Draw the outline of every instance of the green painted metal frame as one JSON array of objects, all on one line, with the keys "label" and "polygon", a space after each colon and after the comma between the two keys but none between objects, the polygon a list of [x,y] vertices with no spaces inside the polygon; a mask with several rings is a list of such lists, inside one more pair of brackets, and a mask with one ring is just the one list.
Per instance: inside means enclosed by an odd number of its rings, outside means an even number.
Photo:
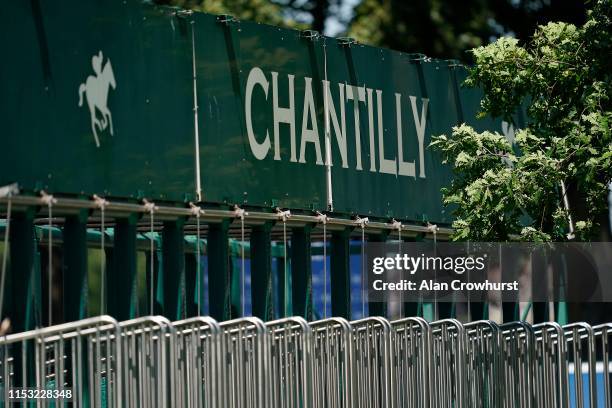
[{"label": "green painted metal frame", "polygon": [[330,243],[330,272],[332,299],[332,315],[351,320],[351,302],[350,279],[350,235],[353,228],[346,228],[341,230],[332,231]]},{"label": "green painted metal frame", "polygon": [[[155,240],[157,313],[167,313],[174,316],[192,316],[197,314],[196,285],[187,285],[186,282],[195,282],[195,238],[184,238],[182,228],[185,219],[164,222],[165,234],[152,234]],[[136,251],[145,252],[148,260],[148,236],[136,233],[137,215],[126,218],[114,218],[115,227],[107,230],[108,241],[106,251],[108,259],[108,286],[113,287],[107,300],[108,311],[122,320],[136,316],[137,295],[135,277]],[[52,228],[54,246],[63,250],[62,263],[66,295],[63,299],[64,321],[73,320],[87,315],[87,270],[86,249],[99,246],[99,231],[86,230],[87,211],[66,216],[63,229]],[[11,304],[14,295],[28,290],[26,306],[18,309],[26,312],[26,317],[18,322],[30,322],[30,327],[43,323],[46,317],[39,313],[44,299],[41,288],[40,261],[38,257],[39,235],[43,246],[48,238],[48,227],[35,227],[33,223],[35,209],[14,213],[10,243],[21,248],[26,240],[32,239],[31,255],[22,253],[16,265],[9,262],[10,270],[9,283],[15,280],[16,268],[32,267],[31,284],[37,287],[32,297],[32,286],[11,291],[6,303]],[[252,243],[245,242],[246,256],[253,261],[253,276],[264,276],[258,280],[267,284],[253,287],[254,312],[266,319],[277,317],[272,306],[274,297],[283,298],[283,292],[272,293],[271,279],[274,271],[270,264],[273,257],[281,263],[284,252],[281,244],[272,242],[271,231],[274,221],[253,227]],[[295,312],[312,319],[312,265],[310,261],[314,251],[311,244],[313,224],[291,228],[291,246],[289,251],[292,277],[291,296]],[[359,252],[355,245],[350,245],[351,227],[331,232],[329,255],[332,260],[333,312],[350,317],[350,294],[347,290],[349,273],[346,261],[349,255],[355,255]],[[219,241],[215,231],[226,233],[226,259],[239,256],[243,244],[227,236],[230,220],[222,224],[210,223],[209,243],[202,250],[213,264],[222,258],[215,260]],[[524,318],[531,308],[535,321],[548,320],[548,304],[534,304],[522,309],[522,315],[518,316],[518,302],[506,302],[503,307],[504,319]],[[223,275],[211,274],[211,308],[215,307],[215,295],[235,292],[240,283],[232,283],[232,279],[221,280],[220,290],[214,290],[215,278]],[[435,317],[432,304],[405,305],[404,316],[419,315],[431,320]],[[471,319],[488,318],[488,304],[472,302],[470,306]],[[564,301],[554,304],[556,321],[568,322],[568,310]],[[453,304],[438,304],[438,318],[455,316]],[[368,234],[368,242],[385,241],[393,238],[389,229],[377,234]],[[387,315],[384,303],[370,303],[368,307],[370,315]],[[164,249],[163,243],[168,235],[182,244],[182,249]],[[174,254],[184,254],[182,267],[179,257],[163,263],[169,250]],[[227,307],[228,318],[243,314],[234,301],[234,311]],[[563,260],[552,260],[555,268],[563,268]],[[268,255],[252,258],[251,248],[258,254]],[[238,271],[232,271],[228,266],[228,272],[238,278]],[[180,272],[168,275],[165,271],[174,269]],[[32,260],[31,266],[24,266],[26,258]],[[345,289],[348,296],[338,297]],[[5,230],[0,224],[0,233]]]},{"label": "green painted metal frame", "polygon": [[110,315],[114,317],[118,320],[127,320],[137,317],[138,298],[137,283],[137,263],[136,259],[137,247],[137,222],[138,218],[134,213],[126,218],[120,218],[115,220],[115,228],[113,232],[113,238],[112,261],[108,263],[107,278],[107,305],[106,309]]},{"label": "green painted metal frame", "polygon": [[12,329],[16,332],[31,330],[41,325],[43,319],[42,312],[41,276],[38,249],[38,244],[33,223],[34,217],[33,211],[15,212],[11,221],[10,238],[10,264],[8,285],[11,289],[5,292],[5,300],[10,307],[4,309],[12,318]]},{"label": "green painted metal frame", "polygon": [[179,219],[172,221],[164,221],[162,232],[162,277],[158,282],[159,286],[156,292],[161,295],[162,315],[173,321],[185,318],[185,272],[184,239],[184,219]]},{"label": "green painted metal frame", "polygon": [[[9,306],[6,310],[6,315],[11,317],[12,331],[19,332],[30,330],[41,326],[42,320],[42,304],[40,263],[38,252],[38,246],[33,221],[35,212],[26,210],[25,212],[16,212],[13,216],[10,232],[10,269],[8,286],[11,290],[6,291],[5,300]],[[13,362],[16,385],[26,387],[35,385],[35,378],[31,376],[25,379],[25,383],[21,383],[23,364],[22,359],[24,355],[32,355],[34,351],[33,347],[25,350],[14,350],[13,354],[16,358]],[[26,367],[27,372],[34,373],[33,367],[34,359],[29,358],[25,359],[30,362],[32,366]],[[20,347],[16,343],[13,347]]]},{"label": "green painted metal frame", "polygon": [[82,210],[77,215],[67,216],[65,220],[63,231],[63,243],[64,247],[62,259],[63,259],[63,308],[65,321],[75,321],[87,317],[87,294],[88,290],[87,269],[87,223],[88,211]]},{"label": "green painted metal frame", "polygon": [[307,226],[291,228],[291,258],[293,314],[304,318],[308,321],[313,320],[312,291],[312,247],[311,242],[312,226],[306,225]]},{"label": "green painted metal frame", "polygon": [[251,259],[251,291],[252,315],[258,317],[265,321],[272,320],[275,318],[273,303],[272,266],[271,237],[273,222],[266,222],[261,225],[252,226],[250,237]]},{"label": "green painted metal frame", "polygon": [[220,321],[227,320],[237,315],[232,313],[231,306],[231,286],[229,242],[229,220],[223,220],[222,222],[209,224],[208,237],[208,255],[209,289],[210,315],[214,318]]}]

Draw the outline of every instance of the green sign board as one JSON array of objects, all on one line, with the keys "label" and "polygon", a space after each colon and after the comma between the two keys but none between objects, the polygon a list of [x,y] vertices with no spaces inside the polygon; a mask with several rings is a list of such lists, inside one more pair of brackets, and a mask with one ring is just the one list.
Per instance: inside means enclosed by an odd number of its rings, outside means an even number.
[{"label": "green sign board", "polygon": [[460,88],[465,69],[450,63],[324,37],[311,32],[301,32],[197,13],[189,13],[142,4],[136,1],[83,1],[68,5],[61,1],[35,1],[4,4],[0,37],[5,39],[4,62],[0,67],[0,116],[5,126],[1,139],[0,183],[19,182],[26,190],[47,189],[53,192],[175,200],[191,200],[255,206],[321,210],[442,223],[451,222],[441,202],[440,189],[449,183],[451,172],[428,147],[432,135],[450,133],[452,126],[465,121],[480,129],[503,130],[511,137],[512,128],[492,120],[475,122],[480,99],[478,91]]},{"label": "green sign board", "polygon": [[3,40],[3,60],[0,66],[0,116],[4,124],[1,137],[0,184],[17,181],[26,189],[47,189],[54,192],[112,195],[129,197],[140,195],[179,199],[194,192],[194,135],[192,69],[192,44],[189,22],[150,7],[144,7],[134,1],[87,1],[71,2],[34,0],[6,3],[0,9],[0,36]]}]

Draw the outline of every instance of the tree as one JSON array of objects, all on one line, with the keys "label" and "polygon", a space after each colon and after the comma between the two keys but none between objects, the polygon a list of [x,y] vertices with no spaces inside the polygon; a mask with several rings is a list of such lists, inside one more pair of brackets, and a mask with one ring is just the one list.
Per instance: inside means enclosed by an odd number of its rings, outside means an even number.
[{"label": "tree", "polygon": [[481,116],[489,115],[511,121],[513,113],[524,103],[528,106],[529,125],[517,133],[514,148],[501,134],[488,132],[479,133],[467,125],[455,127],[451,136],[435,136],[431,147],[441,152],[445,162],[452,163],[456,177],[444,192],[445,203],[454,206],[455,240],[504,241],[513,239],[542,241],[575,239],[586,240],[602,240],[601,231],[608,231],[607,202],[608,186],[612,179],[612,112],[611,108],[612,86],[609,58],[612,53],[612,1],[597,0],[588,16],[588,20],[581,28],[565,23],[550,23],[538,28],[530,42],[523,46],[514,38],[501,38],[492,44],[472,50],[475,64],[470,70],[465,85],[480,88],[484,91]]},{"label": "tree", "polygon": [[304,29],[309,28],[323,33],[327,19],[335,8],[341,4],[341,0],[154,0],[158,4],[171,5],[205,12],[213,14],[229,14],[242,20],[250,20],[273,25],[291,28]]},{"label": "tree", "polygon": [[492,39],[511,32],[520,39],[527,39],[537,25],[554,19],[582,25],[586,15],[583,0],[474,0],[454,1],[432,0],[411,1],[397,0],[363,0],[357,7],[347,34],[362,43],[415,53],[420,52],[432,57],[469,61],[467,50],[489,43]]},{"label": "tree", "polygon": [[323,33],[325,29],[327,19],[330,15],[332,9],[340,5],[341,0],[274,0],[274,2],[284,7],[285,11],[294,19],[300,21],[300,15],[307,15],[308,17],[310,28],[319,32]]},{"label": "tree", "polygon": [[215,14],[229,14],[241,20],[252,20],[262,23],[291,28],[304,28],[292,20],[284,17],[283,12],[283,8],[279,5],[268,0],[155,0],[156,4],[170,5]]},{"label": "tree", "polygon": [[517,0],[513,1],[503,0],[493,0],[489,3],[494,11],[494,16],[495,22],[501,26],[502,32],[510,32],[520,39],[526,39],[531,36],[535,28],[539,25],[543,25],[551,21],[561,21],[571,23],[575,25],[581,25],[585,23],[587,7],[584,1],[552,0]]},{"label": "tree", "polygon": [[464,51],[483,44],[483,40],[491,36],[492,30],[488,24],[490,13],[486,0],[467,0],[459,2],[448,2],[441,0],[409,1],[390,0],[364,0],[356,9],[354,17],[348,31],[348,35],[363,43],[391,48],[397,50],[425,54],[432,57],[464,59]]}]

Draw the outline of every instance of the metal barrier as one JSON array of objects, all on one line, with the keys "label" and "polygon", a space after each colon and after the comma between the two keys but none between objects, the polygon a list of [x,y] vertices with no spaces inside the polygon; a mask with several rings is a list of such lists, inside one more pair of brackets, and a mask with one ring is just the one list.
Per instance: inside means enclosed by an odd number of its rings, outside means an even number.
[{"label": "metal barrier", "polygon": [[466,347],[465,328],[459,321],[452,319],[445,319],[431,323],[432,348],[431,363],[432,383],[438,391],[432,394],[432,405],[436,407],[455,407],[459,408],[467,406],[465,399],[466,380],[465,369],[465,351]]},{"label": "metal barrier", "polygon": [[392,329],[392,342],[393,378],[396,384],[396,393],[395,400],[398,407],[418,407],[426,408],[430,406],[432,393],[431,368],[431,330],[429,325],[424,319],[417,317],[411,317],[391,322]]},{"label": "metal barrier", "polygon": [[237,319],[220,323],[223,334],[222,341],[222,387],[220,403],[229,408],[236,408],[265,407],[271,406],[269,399],[270,393],[267,388],[271,385],[268,375],[267,332],[264,323],[256,318],[251,317]]},{"label": "metal barrier", "polygon": [[391,352],[391,325],[386,319],[378,317],[371,317],[351,322],[353,338],[353,385],[355,392],[355,407],[385,408],[394,406],[395,382],[393,376]]},{"label": "metal barrier", "polygon": [[176,344],[178,391],[173,405],[178,406],[207,408],[216,406],[221,397],[221,368],[222,364],[221,357],[221,328],[215,320],[209,317],[196,317],[172,323],[176,332]]},{"label": "metal barrier", "polygon": [[601,370],[597,370],[597,375],[600,375],[599,371],[601,371],[602,381],[602,387],[598,389],[603,398],[605,408],[609,408],[612,406],[611,383],[612,364],[611,353],[612,324],[603,324],[593,328],[596,341],[596,353],[597,357],[600,362],[596,363],[601,366]]},{"label": "metal barrier", "polygon": [[[121,346],[118,340],[120,331],[118,323],[108,315],[26,332],[10,335],[0,338],[1,367],[3,392],[3,400],[8,406],[10,389],[28,387],[40,390],[70,390],[69,394],[63,394],[64,398],[71,399],[75,407],[122,407],[123,384],[121,377]],[[60,398],[50,399],[46,398],[39,400],[39,404],[59,404]]]},{"label": "metal barrier", "polygon": [[466,387],[466,402],[469,407],[499,407],[503,390],[501,381],[500,346],[500,328],[496,323],[489,321],[476,321],[465,325],[466,343],[466,364],[465,369]]},{"label": "metal barrier", "polygon": [[124,365],[122,371],[123,381],[126,391],[124,398],[125,405],[129,407],[153,407],[162,405],[173,406],[176,393],[176,385],[177,377],[176,368],[177,357],[174,343],[176,334],[171,322],[160,316],[149,316],[125,321],[120,323],[122,348]]},{"label": "metal barrier", "polygon": [[534,406],[534,390],[533,386],[534,362],[534,345],[535,337],[533,329],[528,323],[522,322],[513,322],[501,325],[500,355],[502,366],[500,382],[505,389],[502,395],[502,407],[515,407],[519,406],[528,408]]},{"label": "metal barrier", "polygon": [[[611,349],[612,323],[593,327],[582,322],[561,327],[555,323],[544,323],[532,326],[524,322],[507,323],[500,326],[490,321],[479,321],[465,324],[449,319],[429,323],[419,318],[407,318],[391,322],[377,316],[350,322],[338,317],[308,323],[302,318],[292,317],[264,323],[256,318],[245,318],[219,323],[208,317],[191,318],[172,323],[161,317],[146,317],[118,323],[107,315],[32,331],[0,337],[0,384],[5,407],[9,402],[8,390],[20,387],[54,390],[71,390],[70,401],[77,407],[156,407],[160,406],[241,408],[260,407],[296,408],[323,407],[341,408],[426,407],[611,407]],[[61,400],[40,399],[36,406],[59,405]]]},{"label": "metal barrier", "polygon": [[312,331],[305,319],[298,317],[290,317],[266,323],[270,339],[269,345],[270,349],[268,358],[270,373],[269,377],[272,407],[293,408],[309,407],[313,405],[312,371],[311,364],[312,356],[311,351]]},{"label": "metal barrier", "polygon": [[[573,387],[570,387],[570,404],[578,408],[583,408],[584,406],[597,407],[596,362],[594,332],[592,327],[585,323],[574,323],[569,325],[563,326],[567,351],[567,359],[569,367],[568,373],[573,372],[574,376]],[[584,383],[585,379],[583,375],[587,376],[587,387]],[[589,402],[585,405],[585,400]]]},{"label": "metal barrier", "polygon": [[313,333],[313,361],[314,407],[349,408],[355,406],[355,397],[353,393],[353,354],[352,329],[350,324],[344,318],[331,318],[310,323]]},{"label": "metal barrier", "polygon": [[535,332],[535,373],[534,380],[536,403],[537,407],[552,408],[562,406],[568,406],[569,397],[568,392],[567,364],[566,355],[566,346],[563,329],[559,324],[550,322],[534,325],[533,328]]}]

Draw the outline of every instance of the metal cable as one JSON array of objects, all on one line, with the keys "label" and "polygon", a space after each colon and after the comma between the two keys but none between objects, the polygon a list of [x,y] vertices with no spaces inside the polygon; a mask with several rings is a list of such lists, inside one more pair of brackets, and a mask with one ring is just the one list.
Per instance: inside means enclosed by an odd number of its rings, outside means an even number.
[{"label": "metal cable", "polygon": [[284,256],[283,260],[284,266],[283,273],[284,277],[283,288],[283,316],[288,318],[289,314],[288,304],[289,298],[289,284],[288,280],[289,276],[287,265],[287,243],[286,222],[289,217],[291,217],[291,214],[289,210],[282,211],[279,207],[276,210],[279,218],[283,221],[283,246]]},{"label": "metal cable", "polygon": [[198,210],[196,220],[196,258],[197,256],[196,265],[197,269],[196,273],[197,285],[197,291],[198,300],[197,302],[198,308],[197,317],[201,316],[202,299],[203,299],[202,293],[201,270],[201,266],[200,261],[201,263],[200,242],[200,212]]},{"label": "metal cable", "polygon": [[101,267],[101,272],[100,276],[101,282],[101,296],[100,300],[101,304],[100,308],[100,312],[102,315],[106,314],[106,272],[105,241],[105,209],[103,203],[100,208],[101,210],[101,225],[100,229],[101,233],[101,253],[100,251],[101,261],[100,263]]},{"label": "metal cable", "polygon": [[154,308],[154,257],[155,259],[154,252],[154,213],[151,209],[150,216],[150,310],[150,315],[154,314],[153,306]]},{"label": "metal cable", "polygon": [[100,274],[101,286],[100,297],[100,312],[102,315],[106,314],[107,294],[106,283],[107,285],[106,272],[106,265],[105,242],[105,209],[109,202],[95,194],[93,197],[101,212],[101,225],[100,229],[101,235],[101,250],[100,254],[101,258],[100,265],[101,269]]},{"label": "metal cable", "polygon": [[365,238],[364,225],[362,222],[361,227],[361,262],[362,266],[361,281],[361,287],[362,291],[361,295],[362,311],[362,318],[365,318],[365,299],[366,289],[365,280],[366,282],[365,275],[366,275],[365,268]]},{"label": "metal cable", "polygon": [[286,225],[286,221],[283,216],[283,228],[284,262],[284,317],[289,316],[288,309],[288,281],[287,260],[287,248]]},{"label": "metal cable", "polygon": [[235,218],[236,217],[240,218],[241,226],[241,284],[241,313],[244,317],[245,313],[246,298],[245,267],[245,236],[244,219],[246,212],[235,204],[234,209]]},{"label": "metal cable", "polygon": [[327,262],[326,239],[327,235],[326,230],[327,216],[317,211],[317,217],[319,221],[323,223],[323,275],[324,273],[323,280],[324,293],[323,300],[323,310],[324,318],[327,318]]},{"label": "metal cable", "polygon": [[[401,223],[399,223],[398,230],[398,254],[402,254],[402,228]],[[400,291],[400,318],[403,318],[404,314],[404,300],[403,291]],[[400,275],[400,279],[402,278]]]},{"label": "metal cable", "polygon": [[246,288],[245,265],[245,239],[244,218],[243,214],[240,219],[241,221],[241,300],[242,314],[244,315],[245,311],[246,301]]},{"label": "metal cable", "polygon": [[326,242],[326,224],[324,221],[323,228],[323,249],[324,283],[324,318],[327,318],[327,265]]},{"label": "metal cable", "polygon": [[52,252],[53,239],[52,232],[52,209],[53,201],[50,195],[47,201],[48,209],[48,326],[52,325],[52,286],[53,282],[52,277],[53,273]]},{"label": "metal cable", "polygon": [[[433,224],[430,227],[433,233],[434,247],[434,257],[437,257],[437,225]],[[435,291],[434,294],[434,315],[433,320],[436,320],[438,317],[438,308],[437,295],[437,291]],[[434,268],[434,281],[437,281],[437,268],[438,267]]]}]

